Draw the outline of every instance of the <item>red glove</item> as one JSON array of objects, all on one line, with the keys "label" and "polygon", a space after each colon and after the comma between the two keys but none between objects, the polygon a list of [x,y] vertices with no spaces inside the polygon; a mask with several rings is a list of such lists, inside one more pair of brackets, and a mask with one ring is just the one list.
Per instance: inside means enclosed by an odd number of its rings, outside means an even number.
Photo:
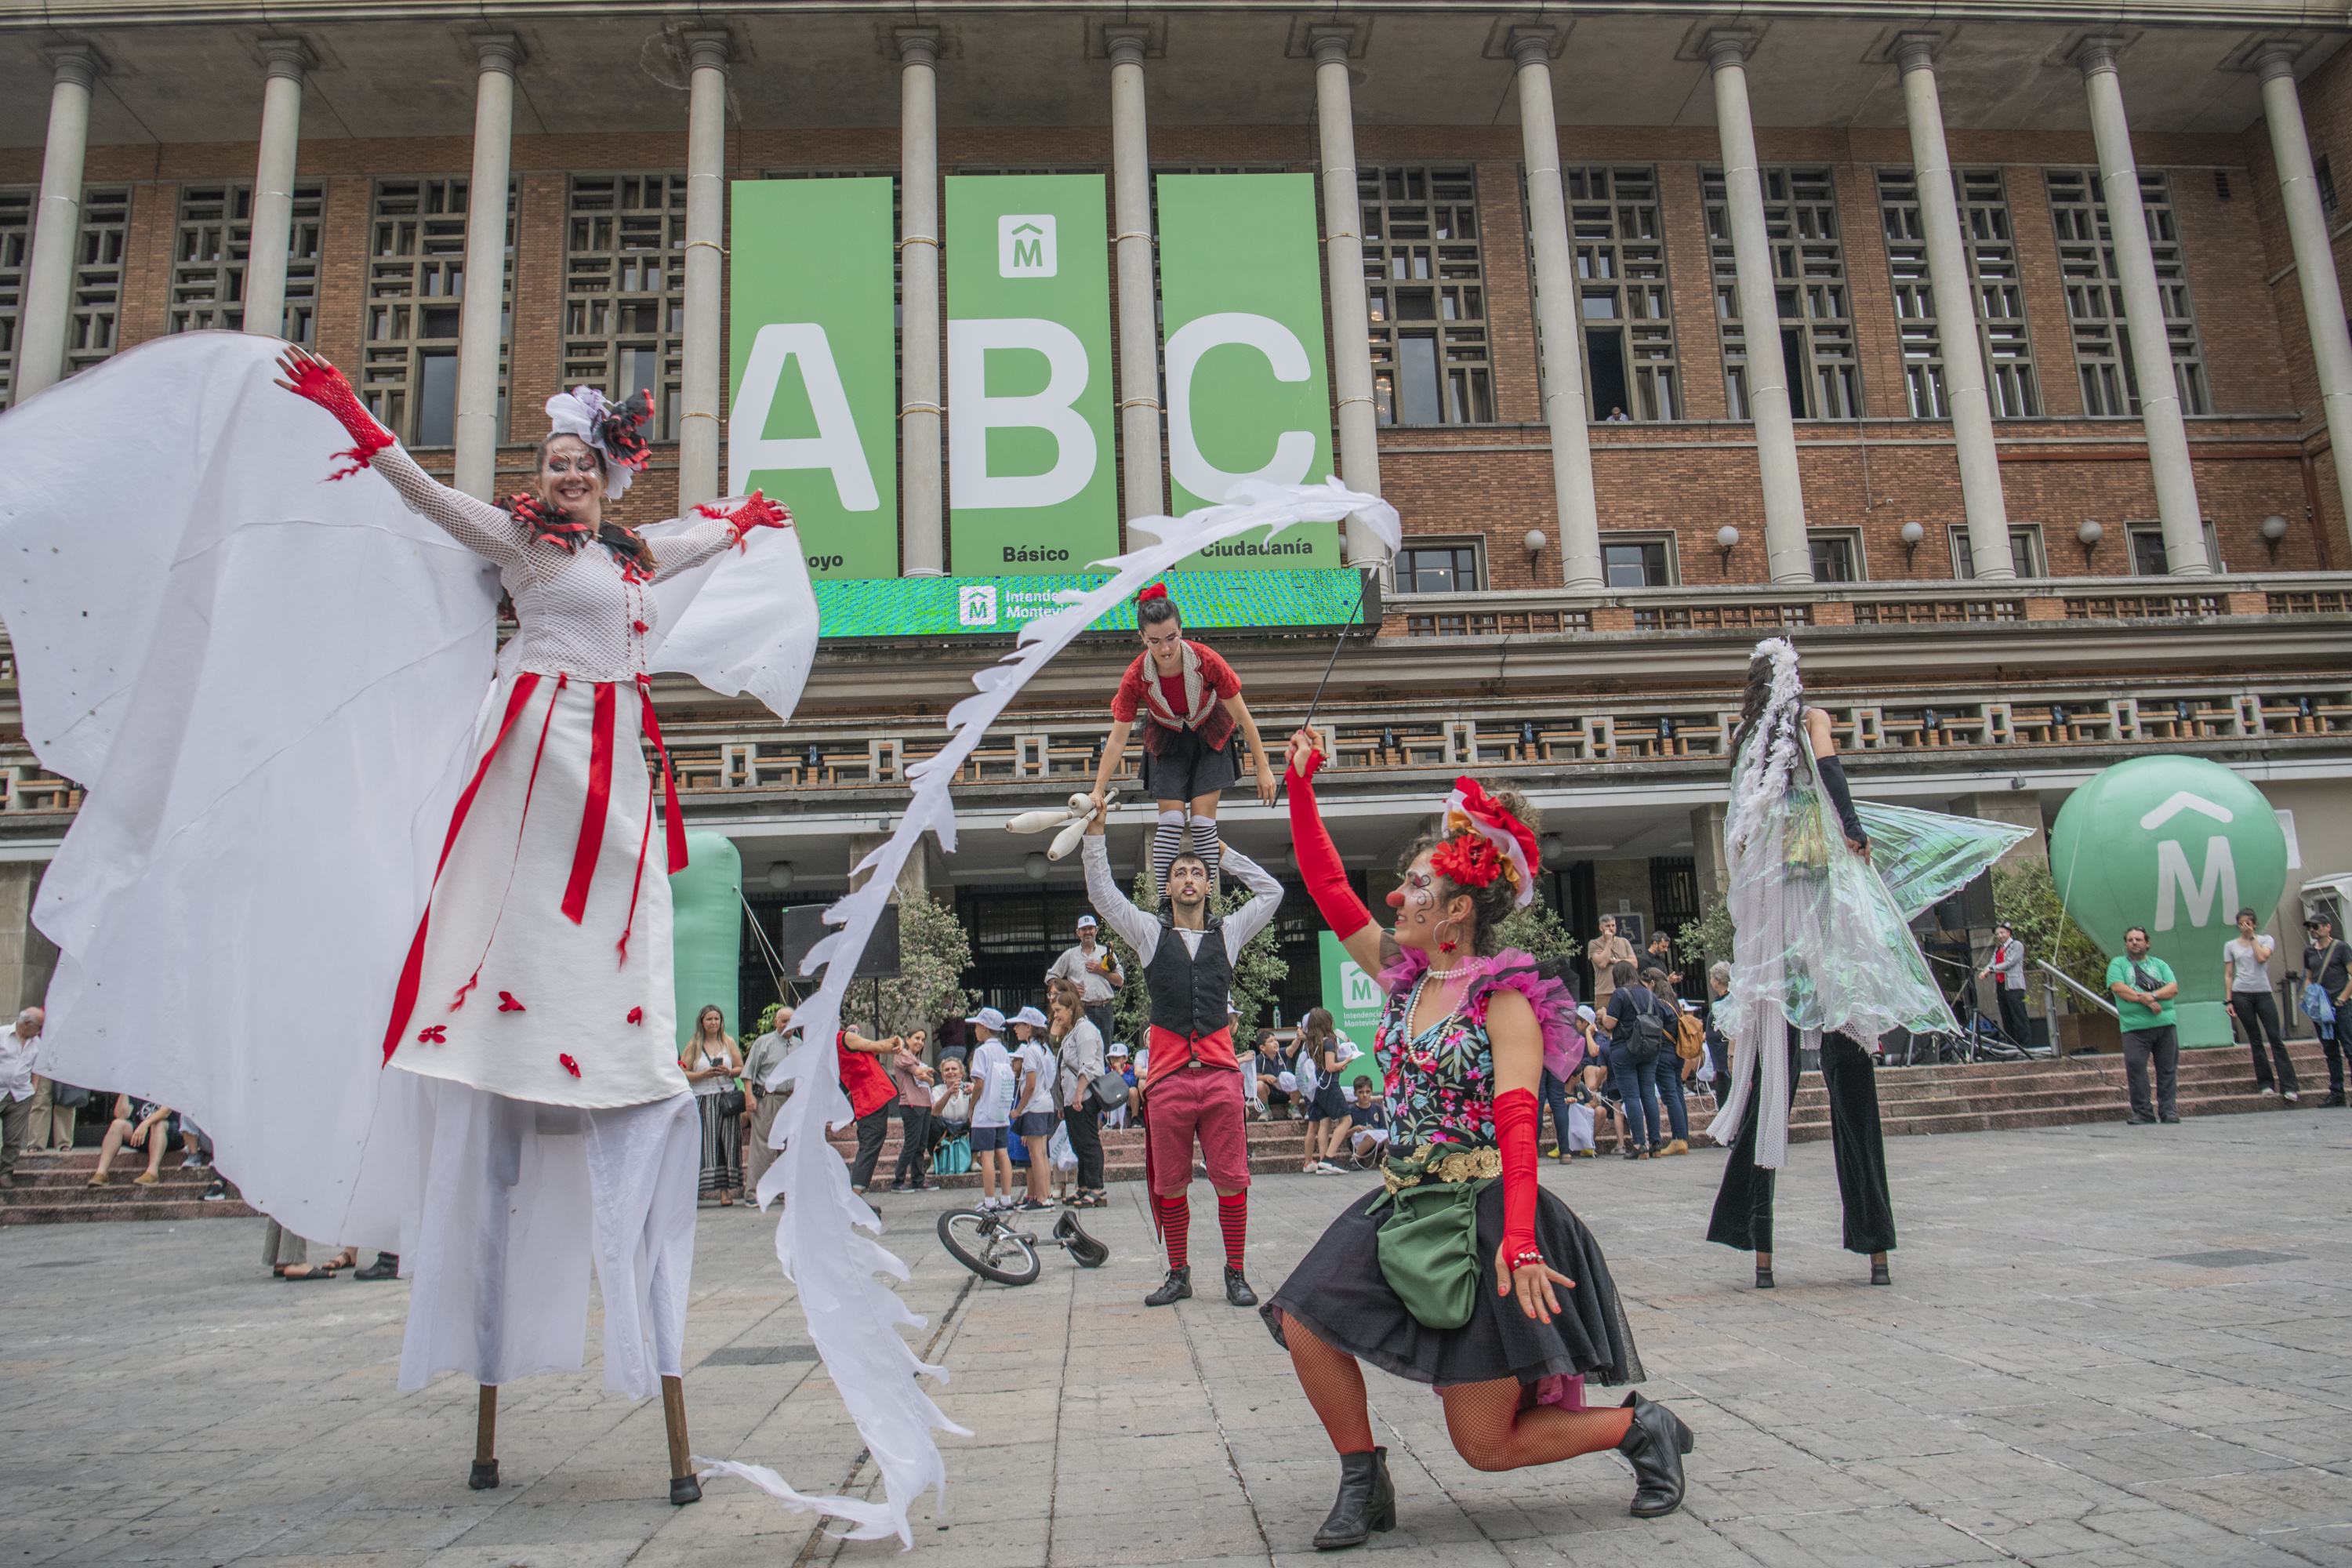
[{"label": "red glove", "polygon": [[[1493,1113],[1501,1159],[1505,1212],[1502,1247],[1505,1261],[1512,1268],[1542,1260],[1534,1232],[1538,1185],[1537,1148],[1539,1110],[1537,1096],[1529,1089],[1509,1089],[1494,1098]],[[1510,1282],[1507,1275],[1499,1283],[1507,1290]]]},{"label": "red glove", "polygon": [[1309,752],[1305,773],[1294,764],[1286,771],[1297,866],[1312,899],[1332,931],[1343,942],[1371,923],[1371,915],[1349,886],[1340,858],[1321,819],[1310,779],[1323,761],[1320,752]]},{"label": "red glove", "polygon": [[369,414],[342,374],[330,363],[308,357],[290,366],[295,380],[290,384],[293,391],[332,414],[356,443],[353,447],[331,455],[352,459],[351,466],[333,471],[328,478],[338,480],[371,465],[373,455],[395,444],[395,438]]},{"label": "red glove", "polygon": [[738,548],[741,548],[748,534],[752,529],[763,527],[788,528],[793,521],[790,510],[769,500],[756,489],[745,502],[729,513],[713,505],[704,504],[697,509],[704,516],[725,519],[736,531]]}]

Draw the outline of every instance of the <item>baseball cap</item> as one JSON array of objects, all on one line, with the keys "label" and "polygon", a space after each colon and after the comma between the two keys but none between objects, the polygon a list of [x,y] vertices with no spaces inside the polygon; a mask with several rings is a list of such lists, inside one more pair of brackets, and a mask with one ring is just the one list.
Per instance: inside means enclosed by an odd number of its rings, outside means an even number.
[{"label": "baseball cap", "polygon": [[1006,1031],[1007,1022],[1002,1012],[992,1007],[984,1006],[975,1015],[965,1018],[965,1023],[980,1025],[998,1033]]},{"label": "baseball cap", "polygon": [[1580,1005],[1577,1008],[1577,1016],[1581,1020],[1587,1022],[1594,1021],[1596,1015],[1593,1008],[1589,1005]]},{"label": "baseball cap", "polygon": [[1107,1055],[1110,1057],[1125,1057],[1130,1054],[1128,1046],[1122,1043],[1114,1042],[1107,1047]]},{"label": "baseball cap", "polygon": [[1086,914],[1080,916],[1076,923],[1077,928],[1098,928],[1098,922],[1093,914]]},{"label": "baseball cap", "polygon": [[1028,1024],[1034,1027],[1042,1028],[1049,1026],[1047,1018],[1034,1005],[1024,1006],[1010,1021],[1018,1024]]}]

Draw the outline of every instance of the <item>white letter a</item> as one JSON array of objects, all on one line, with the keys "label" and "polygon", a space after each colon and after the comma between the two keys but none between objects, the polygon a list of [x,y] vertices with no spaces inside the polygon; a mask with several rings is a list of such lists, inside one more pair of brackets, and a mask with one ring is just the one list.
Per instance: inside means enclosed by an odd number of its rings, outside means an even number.
[{"label": "white letter a", "polygon": [[[729,494],[745,494],[754,472],[795,469],[829,469],[846,511],[860,512],[878,510],[880,500],[824,328],[819,323],[780,323],[762,326],[754,339],[730,420]],[[768,439],[763,435],[787,362],[796,358],[819,433],[814,437]]]}]

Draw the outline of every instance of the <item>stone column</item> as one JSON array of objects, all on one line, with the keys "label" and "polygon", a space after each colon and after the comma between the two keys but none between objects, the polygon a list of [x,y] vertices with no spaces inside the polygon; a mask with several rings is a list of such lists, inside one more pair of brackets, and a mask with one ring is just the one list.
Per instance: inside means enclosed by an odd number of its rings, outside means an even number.
[{"label": "stone column", "polygon": [[730,47],[727,33],[691,33],[686,39],[690,66],[686,240],[683,260],[684,325],[678,431],[680,512],[721,494],[719,414],[724,365],[721,329],[725,280],[726,183],[725,173],[726,100]]},{"label": "stone column", "polygon": [[1757,433],[1769,576],[1774,583],[1811,583],[1812,575],[1774,279],[1744,66],[1752,40],[1743,35],[1711,35],[1708,47],[1735,258],[1736,285],[1746,343],[1749,413]]},{"label": "stone column", "polygon": [[2352,527],[2352,340],[2347,340],[2347,316],[2326,219],[2320,202],[2311,153],[2294,71],[2294,49],[2280,44],[2263,51],[2259,61],[2263,101],[2333,456],[2332,459],[2347,524]]},{"label": "stone column", "polygon": [[243,331],[276,338],[282,335],[286,277],[291,237],[293,187],[297,171],[303,72],[310,59],[310,49],[299,38],[279,37],[259,40],[267,68],[257,166],[250,215],[250,237],[243,293]]},{"label": "stone column", "polygon": [[1150,30],[1140,27],[1106,29],[1111,72],[1113,168],[1118,309],[1124,518],[1160,516],[1168,509],[1162,480],[1161,403],[1157,365],[1158,332],[1145,86],[1142,68]]},{"label": "stone column", "polygon": [[1723,802],[1716,802],[1691,807],[1689,814],[1696,879],[1701,907],[1716,899],[1727,899],[1730,884],[1725,834],[1727,808]]},{"label": "stone column", "polygon": [[496,458],[503,434],[499,418],[499,385],[505,310],[504,283],[515,72],[520,60],[520,47],[512,34],[486,34],[472,37],[478,55],[477,113],[469,184],[454,435],[454,487],[485,502],[497,500]]},{"label": "stone column", "polygon": [[2094,39],[2082,47],[2076,58],[2084,80],[2113,244],[2123,289],[2133,363],[2139,387],[2143,423],[2170,575],[2211,575],[2167,330],[2156,279],[2136,164],[2112,43]]},{"label": "stone column", "polygon": [[1975,579],[2013,579],[2015,572],[1995,442],[1974,281],[1967,258],[1933,61],[1935,36],[1905,37],[1897,49],[1918,196],[1925,223],[1927,255]]},{"label": "stone column", "polygon": [[88,46],[73,45],[48,51],[55,73],[32,249],[25,278],[17,350],[10,403],[16,405],[63,376],[75,253],[78,246],[91,85],[104,66],[100,55]]},{"label": "stone column", "polygon": [[1551,30],[1523,30],[1513,38],[1535,268],[1543,405],[1551,437],[1556,505],[1563,580],[1567,587],[1597,589],[1604,586],[1589,429],[1590,404],[1581,378],[1580,330],[1559,156],[1559,139],[1549,69]]},{"label": "stone column", "polygon": [[[1349,62],[1352,29],[1318,31],[1313,38],[1323,192],[1326,256],[1339,430],[1339,464],[1342,479],[1352,490],[1377,495],[1381,490],[1377,433],[1369,347],[1368,300],[1364,279]],[[1387,551],[1369,527],[1351,516],[1346,525],[1344,559],[1351,566],[1383,566]]]},{"label": "stone column", "polygon": [[902,63],[901,233],[899,253],[902,309],[901,314],[902,575],[945,575],[948,562],[943,510],[939,175],[937,137],[936,70],[940,41],[934,32],[903,32],[898,37]]}]

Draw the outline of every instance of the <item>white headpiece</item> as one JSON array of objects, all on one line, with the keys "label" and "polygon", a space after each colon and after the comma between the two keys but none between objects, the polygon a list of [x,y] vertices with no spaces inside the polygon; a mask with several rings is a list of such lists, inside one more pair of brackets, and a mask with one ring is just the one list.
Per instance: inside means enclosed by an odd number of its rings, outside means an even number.
[{"label": "white headpiece", "polygon": [[1764,711],[1753,721],[1760,733],[1755,738],[1742,733],[1735,742],[1739,750],[1726,833],[1727,844],[1737,848],[1759,826],[1769,807],[1785,793],[1799,742],[1796,718],[1802,692],[1797,649],[1788,638],[1777,637],[1759,642],[1750,658],[1770,658],[1773,668],[1770,691]]},{"label": "white headpiece", "polygon": [[650,394],[642,390],[624,403],[614,404],[597,389],[584,384],[551,397],[544,405],[554,434],[575,436],[597,451],[605,479],[607,498],[617,502],[625,492],[637,471],[645,467],[650,453],[636,428],[651,417]]}]

